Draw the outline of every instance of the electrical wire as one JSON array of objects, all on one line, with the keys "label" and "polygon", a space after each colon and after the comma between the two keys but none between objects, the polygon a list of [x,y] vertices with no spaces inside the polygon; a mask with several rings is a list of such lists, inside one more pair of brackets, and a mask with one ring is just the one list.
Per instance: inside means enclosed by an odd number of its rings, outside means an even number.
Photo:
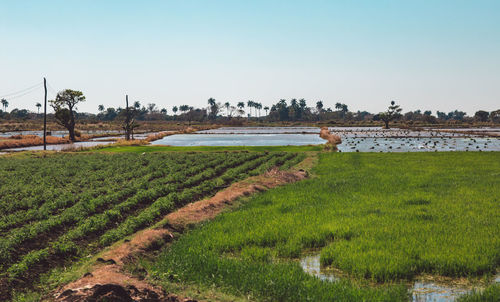
[{"label": "electrical wire", "polygon": [[50,91],[55,95],[57,95],[57,91],[47,82],[47,86]]},{"label": "electrical wire", "polygon": [[39,86],[43,84],[44,83],[38,83],[38,84],[31,86],[27,88],[25,88],[15,92],[6,94],[4,95],[0,95],[0,99],[1,98],[9,97],[10,99],[14,98],[18,98],[17,97],[16,95],[21,94],[28,91],[33,90],[35,90]]},{"label": "electrical wire", "polygon": [[34,89],[27,91],[21,94],[13,96],[8,98],[8,100],[16,99],[22,97],[26,95],[34,92],[38,90],[37,89]]}]

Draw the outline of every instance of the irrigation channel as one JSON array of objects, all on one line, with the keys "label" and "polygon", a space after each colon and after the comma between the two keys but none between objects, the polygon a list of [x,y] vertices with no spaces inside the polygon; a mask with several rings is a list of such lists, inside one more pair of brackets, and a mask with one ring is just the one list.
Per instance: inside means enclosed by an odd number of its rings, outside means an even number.
[{"label": "irrigation channel", "polygon": [[[412,295],[412,301],[417,302],[428,302],[433,301],[437,302],[452,301],[456,300],[460,296],[470,292],[473,290],[481,290],[484,286],[468,286],[418,279],[408,285],[411,287]],[[342,278],[338,272],[332,269],[321,267],[320,260],[320,254],[316,253],[312,253],[305,256],[300,259],[300,265],[305,272],[318,278],[326,282],[334,282],[338,281]],[[493,282],[500,283],[500,273],[494,277]]]}]

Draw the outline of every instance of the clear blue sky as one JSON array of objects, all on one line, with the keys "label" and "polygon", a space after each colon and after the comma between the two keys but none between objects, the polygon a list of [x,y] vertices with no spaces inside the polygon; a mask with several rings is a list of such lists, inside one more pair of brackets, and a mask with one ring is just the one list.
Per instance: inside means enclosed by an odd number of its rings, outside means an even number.
[{"label": "clear blue sky", "polygon": [[[306,98],[311,106],[319,99],[331,108],[338,101],[348,104],[351,110],[383,111],[391,100],[399,102],[404,110],[427,109],[446,111],[457,109],[473,114],[477,109],[494,110],[500,108],[500,1],[472,0],[317,1],[89,1],[37,1],[1,0],[0,5],[0,96],[39,83],[45,75],[51,86],[58,90],[69,88],[83,91],[88,100],[78,108],[83,111],[96,112],[99,104],[116,107],[124,105],[124,95],[129,94],[131,100],[146,104],[152,102],[171,111],[173,105],[205,106],[208,98],[213,97],[221,102],[255,100],[267,105],[283,98]],[[43,100],[41,92],[10,100],[10,110],[16,107],[36,110],[35,102]]]}]

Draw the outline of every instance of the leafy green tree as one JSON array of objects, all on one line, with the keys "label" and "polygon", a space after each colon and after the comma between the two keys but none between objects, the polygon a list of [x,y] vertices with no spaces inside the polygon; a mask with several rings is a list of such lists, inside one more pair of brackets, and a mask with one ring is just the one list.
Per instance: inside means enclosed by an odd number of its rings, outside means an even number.
[{"label": "leafy green tree", "polygon": [[379,114],[379,118],[383,121],[384,121],[385,127],[383,128],[388,129],[389,129],[389,122],[399,117],[402,110],[399,105],[396,105],[395,101],[391,101],[391,105],[389,106],[387,111]]},{"label": "leafy green tree", "polygon": [[179,110],[184,113],[190,110],[190,106],[188,105],[181,105],[180,107],[179,105]]},{"label": "leafy green tree", "polygon": [[493,111],[491,112],[489,117],[491,121],[496,123],[499,122],[500,122],[500,108],[499,110]]},{"label": "leafy green tree", "polygon": [[278,113],[279,119],[282,121],[288,121],[289,119],[289,111],[286,100],[285,99],[281,99],[275,106],[275,109]]},{"label": "leafy green tree", "polygon": [[149,103],[147,106],[148,110],[150,114],[154,113],[157,109],[155,108],[157,107],[155,103]]},{"label": "leafy green tree", "polygon": [[476,112],[474,116],[475,119],[482,122],[486,122],[487,121],[489,116],[489,112],[482,110],[480,110]]},{"label": "leafy green tree", "polygon": [[304,99],[300,99],[299,101],[299,105],[301,109],[301,112],[304,113],[307,107],[306,100]]},{"label": "leafy green tree", "polygon": [[448,119],[451,119],[459,121],[463,121],[464,117],[465,119],[466,114],[465,112],[457,110],[453,111],[452,111],[447,114]]},{"label": "leafy green tree", "polygon": [[51,100],[50,102],[55,112],[55,117],[57,122],[68,130],[71,141],[75,141],[75,112],[77,104],[85,101],[86,99],[82,92],[70,89],[66,89],[58,93],[55,100]]},{"label": "leafy green tree", "polygon": [[448,118],[446,113],[445,112],[437,111],[436,114],[438,118],[439,119],[443,120],[447,120]]}]

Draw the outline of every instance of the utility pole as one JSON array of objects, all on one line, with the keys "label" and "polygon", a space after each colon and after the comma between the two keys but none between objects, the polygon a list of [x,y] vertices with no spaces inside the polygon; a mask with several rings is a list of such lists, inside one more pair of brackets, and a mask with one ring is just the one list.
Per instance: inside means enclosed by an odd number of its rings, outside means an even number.
[{"label": "utility pole", "polygon": [[126,95],[126,113],[125,130],[125,138],[127,141],[130,140],[131,125],[130,124],[129,106],[128,101],[128,95]]},{"label": "utility pole", "polygon": [[44,150],[46,150],[46,135],[47,131],[46,126],[47,105],[47,88],[46,79],[44,76],[44,125],[43,140]]}]

